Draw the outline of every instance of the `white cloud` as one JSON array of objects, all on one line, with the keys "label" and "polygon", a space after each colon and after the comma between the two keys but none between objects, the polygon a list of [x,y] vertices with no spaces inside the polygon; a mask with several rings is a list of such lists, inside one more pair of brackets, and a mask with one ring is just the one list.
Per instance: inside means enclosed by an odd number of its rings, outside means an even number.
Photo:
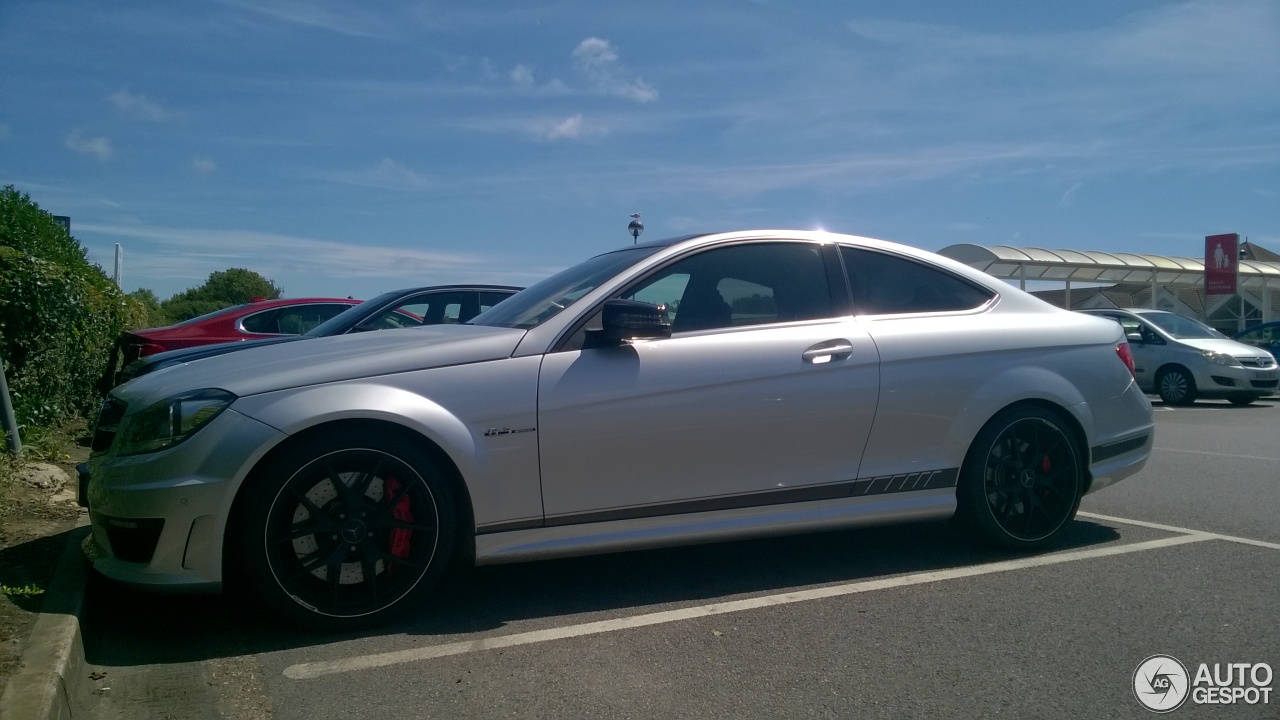
[{"label": "white cloud", "polygon": [[424,189],[432,185],[427,178],[408,167],[389,158],[383,158],[380,162],[370,167],[353,171],[319,174],[319,178],[328,181],[365,187],[401,191],[415,191]]},{"label": "white cloud", "polygon": [[78,153],[95,157],[99,160],[104,162],[110,159],[114,153],[114,149],[107,137],[83,137],[78,130],[73,132],[66,138],[66,147]]},{"label": "white cloud", "polygon": [[617,52],[607,40],[591,37],[582,41],[574,50],[573,54],[578,70],[595,85],[597,90],[606,94],[621,97],[642,103],[652,102],[658,99],[658,91],[637,75],[632,74],[619,62]]},{"label": "white cloud", "polygon": [[1073,205],[1075,201],[1075,195],[1084,184],[1077,182],[1065,191],[1057,203],[1057,208],[1063,208]]},{"label": "white cloud", "polygon": [[153,100],[141,94],[134,94],[124,89],[109,96],[108,100],[118,112],[124,115],[156,122],[162,122],[170,118],[170,113],[164,108]]},{"label": "white cloud", "polygon": [[248,0],[219,0],[223,4],[263,14],[286,23],[323,30],[348,36],[378,38],[387,35],[387,28],[384,20],[368,13],[358,12],[352,9],[359,6],[346,7],[347,12],[342,14],[328,10],[321,3],[310,0],[278,0],[268,3],[261,3]]},{"label": "white cloud", "polygon": [[218,168],[216,162],[209,158],[194,158],[191,166],[194,173],[199,176],[206,176],[216,172]]},{"label": "white cloud", "polygon": [[353,279],[369,279],[375,287],[457,281],[460,276],[477,277],[488,281],[524,285],[556,271],[533,264],[502,266],[492,256],[422,250],[432,244],[424,239],[404,238],[408,247],[347,243],[290,235],[240,230],[218,230],[140,225],[112,225],[80,223],[78,231],[98,235],[126,246],[126,275],[164,295],[202,281],[209,273],[231,267],[247,267],[278,281],[288,289],[285,277],[311,284],[304,292],[314,293],[321,284],[341,289],[341,294],[348,294]]},{"label": "white cloud", "polygon": [[556,120],[547,120],[535,123],[529,128],[530,133],[541,139],[549,141],[585,139],[606,134],[605,128],[589,122],[580,113],[565,118]]},{"label": "white cloud", "polygon": [[571,94],[571,90],[559,78],[554,78],[539,85],[534,69],[524,64],[518,64],[508,73],[508,77],[513,86],[519,88],[521,93],[546,96],[555,96]]},{"label": "white cloud", "polygon": [[533,72],[528,66],[522,65],[517,65],[511,70],[510,75],[511,81],[515,84],[522,87],[530,87],[535,84],[535,80]]}]

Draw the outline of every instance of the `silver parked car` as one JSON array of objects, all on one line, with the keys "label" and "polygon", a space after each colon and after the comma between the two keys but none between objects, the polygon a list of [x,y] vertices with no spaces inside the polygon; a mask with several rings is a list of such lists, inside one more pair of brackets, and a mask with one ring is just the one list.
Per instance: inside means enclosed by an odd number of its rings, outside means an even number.
[{"label": "silver parked car", "polygon": [[1275,358],[1265,350],[1232,340],[1205,324],[1172,312],[1144,309],[1091,309],[1082,312],[1112,319],[1124,328],[1134,358],[1136,379],[1144,391],[1158,393],[1164,402],[1171,405],[1191,405],[1197,398],[1226,399],[1237,405],[1247,405],[1276,391],[1280,373]]},{"label": "silver parked car", "polygon": [[471,323],[332,337],[249,349],[151,373],[112,390],[97,423],[87,489],[98,572],[123,582],[174,589],[209,589],[241,576],[276,610],[310,624],[338,629],[360,625],[415,604],[453,559],[486,564],[957,516],[989,542],[1016,550],[1042,547],[1061,535],[1083,496],[1138,472],[1154,443],[1151,404],[1133,381],[1126,340],[1116,323],[1060,310],[971,268],[920,250],[870,239],[816,232],[761,231],[685,237],[618,249],[578,264],[496,305]]}]

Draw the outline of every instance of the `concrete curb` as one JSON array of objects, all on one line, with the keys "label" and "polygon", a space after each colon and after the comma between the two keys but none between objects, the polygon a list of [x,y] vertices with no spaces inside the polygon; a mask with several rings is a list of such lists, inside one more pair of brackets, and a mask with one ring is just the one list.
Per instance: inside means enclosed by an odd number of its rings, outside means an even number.
[{"label": "concrete curb", "polygon": [[23,651],[23,668],[10,678],[7,686],[0,698],[0,720],[71,720],[83,689],[85,659],[80,628],[80,619],[89,564],[81,548],[82,541],[88,535],[87,518],[81,518],[76,528],[71,531],[37,619]]}]

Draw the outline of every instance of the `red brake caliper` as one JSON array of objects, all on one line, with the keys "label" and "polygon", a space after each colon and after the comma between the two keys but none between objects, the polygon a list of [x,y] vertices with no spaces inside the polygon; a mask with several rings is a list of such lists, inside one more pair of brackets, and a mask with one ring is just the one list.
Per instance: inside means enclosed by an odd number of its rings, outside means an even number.
[{"label": "red brake caliper", "polygon": [[[390,531],[390,552],[393,556],[401,558],[409,557],[410,549],[410,543],[413,531],[409,529],[397,528]],[[393,518],[397,521],[407,523],[413,523],[410,500],[406,493],[396,504],[392,511]],[[393,497],[399,493],[402,487],[401,483],[394,477],[389,476],[385,481],[384,496],[388,498]]]},{"label": "red brake caliper", "polygon": [[[1049,458],[1046,454],[1042,459],[1041,468],[1041,472],[1046,475],[1051,472],[1052,466]],[[1048,488],[1046,488],[1041,492],[1042,498],[1047,499],[1049,492]]]}]

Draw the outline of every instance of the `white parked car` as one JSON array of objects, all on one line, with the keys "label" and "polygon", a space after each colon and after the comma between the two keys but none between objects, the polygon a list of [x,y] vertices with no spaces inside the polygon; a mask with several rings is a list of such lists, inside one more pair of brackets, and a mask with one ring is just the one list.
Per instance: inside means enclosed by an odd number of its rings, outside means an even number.
[{"label": "white parked car", "polygon": [[453,558],[486,564],[927,519],[960,518],[979,535],[1004,548],[1034,549],[1053,542],[1073,519],[1081,497],[1135,473],[1145,464],[1154,442],[1151,404],[1134,382],[1126,340],[1116,323],[1061,310],[964,265],[902,245],[824,232],[759,231],[686,237],[618,249],[574,266],[498,304],[468,324],[340,336],[255,348],[150,373],[112,390],[98,421],[87,484],[98,572],[123,582],[174,589],[214,589],[230,576],[243,576],[277,611],[315,625],[343,629],[416,604]]},{"label": "white parked car", "polygon": [[1235,341],[1199,321],[1172,312],[1144,309],[1090,309],[1082,312],[1112,319],[1122,326],[1129,341],[1135,364],[1135,377],[1144,391],[1158,394],[1168,405],[1192,405],[1197,398],[1229,400],[1232,404],[1244,406],[1276,391],[1280,373],[1275,358],[1266,350]]}]

